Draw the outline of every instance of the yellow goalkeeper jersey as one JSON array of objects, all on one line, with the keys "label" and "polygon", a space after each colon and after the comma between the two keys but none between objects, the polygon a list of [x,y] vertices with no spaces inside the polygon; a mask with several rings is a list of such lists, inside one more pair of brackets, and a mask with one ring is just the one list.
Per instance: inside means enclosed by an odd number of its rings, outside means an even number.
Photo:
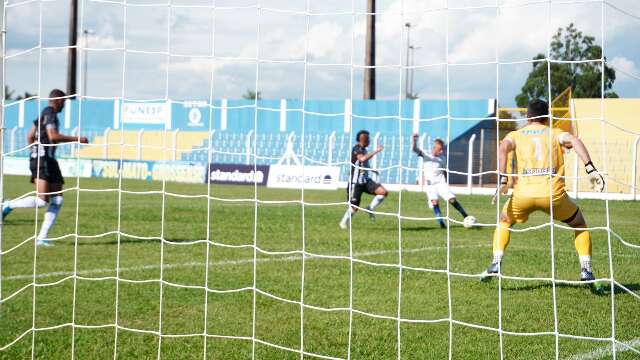
[{"label": "yellow goalkeeper jersey", "polygon": [[562,138],[567,133],[560,129],[553,128],[537,123],[532,123],[522,128],[509,133],[505,138],[515,146],[517,180],[514,186],[514,196],[523,196],[532,198],[549,197],[550,191],[554,198],[562,196],[565,192],[565,183],[564,156],[562,146]]}]

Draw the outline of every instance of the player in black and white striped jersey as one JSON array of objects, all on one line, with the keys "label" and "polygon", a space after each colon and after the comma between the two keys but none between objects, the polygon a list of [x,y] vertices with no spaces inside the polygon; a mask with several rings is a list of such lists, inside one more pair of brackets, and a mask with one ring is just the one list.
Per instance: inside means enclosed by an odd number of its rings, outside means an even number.
[{"label": "player in black and white striped jersey", "polygon": [[380,205],[388,195],[387,190],[380,184],[371,179],[369,175],[370,170],[369,160],[384,149],[380,144],[374,151],[368,153],[367,148],[370,143],[370,134],[367,130],[362,130],[357,133],[356,138],[357,144],[352,148],[351,155],[351,169],[349,183],[347,189],[349,201],[351,205],[344,215],[339,225],[342,229],[346,229],[351,218],[358,210],[361,200],[362,194],[366,193],[371,195],[375,195],[370,205],[365,208],[368,213],[371,219],[375,221],[374,209]]}]

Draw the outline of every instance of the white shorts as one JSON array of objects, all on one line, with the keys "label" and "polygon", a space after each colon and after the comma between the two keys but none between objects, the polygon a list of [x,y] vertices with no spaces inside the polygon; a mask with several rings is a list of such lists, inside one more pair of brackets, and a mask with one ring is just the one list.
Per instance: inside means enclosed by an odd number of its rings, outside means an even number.
[{"label": "white shorts", "polygon": [[429,206],[432,207],[432,201],[437,200],[441,197],[446,201],[448,201],[453,198],[455,198],[455,195],[451,191],[447,183],[445,182],[441,182],[434,184],[426,186],[426,191],[429,202]]}]

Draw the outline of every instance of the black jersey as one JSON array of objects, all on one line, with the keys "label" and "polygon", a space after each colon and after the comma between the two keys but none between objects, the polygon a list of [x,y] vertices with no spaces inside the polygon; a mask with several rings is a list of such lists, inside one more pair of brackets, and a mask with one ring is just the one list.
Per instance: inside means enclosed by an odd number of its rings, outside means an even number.
[{"label": "black jersey", "polygon": [[365,147],[361,146],[360,144],[356,144],[352,149],[351,158],[351,184],[365,184],[369,179],[369,161],[361,162],[357,159],[359,154],[366,155],[367,151]]},{"label": "black jersey", "polygon": [[55,159],[56,146],[50,140],[47,133],[47,129],[59,129],[59,120],[56,111],[51,107],[46,107],[42,112],[40,118],[34,121],[34,125],[36,128],[34,143],[31,148],[31,158],[38,158],[38,157],[50,159]]}]

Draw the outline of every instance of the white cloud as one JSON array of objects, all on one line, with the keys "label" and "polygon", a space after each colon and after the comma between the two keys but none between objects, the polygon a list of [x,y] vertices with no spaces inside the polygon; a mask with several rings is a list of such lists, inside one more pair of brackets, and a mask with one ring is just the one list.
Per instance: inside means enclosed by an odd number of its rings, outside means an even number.
[{"label": "white cloud", "polygon": [[607,62],[610,65],[616,70],[616,81],[633,81],[635,82],[640,81],[640,71],[636,65],[632,60],[622,56],[618,56],[620,57],[615,57],[611,60]]},{"label": "white cloud", "polygon": [[[168,65],[164,55],[150,56],[147,64],[143,56],[127,55],[127,72],[136,71],[135,82],[126,81],[127,93],[140,97],[165,92],[163,79],[169,71],[169,95],[184,98],[208,96],[212,69],[214,73],[216,95],[239,98],[246,89],[255,87],[255,63],[239,60],[225,61],[197,57],[210,55],[212,43],[216,57],[258,58],[275,62],[261,64],[259,83],[265,97],[300,97],[302,92],[303,73],[301,64],[277,63],[282,60],[301,60],[306,56],[309,63],[356,64],[352,77],[349,66],[307,66],[307,95],[317,97],[343,97],[353,88],[354,97],[360,95],[366,18],[360,14],[330,15],[331,12],[350,12],[352,4],[344,1],[311,2],[311,11],[325,14],[310,16],[266,9],[270,8],[303,11],[307,3],[301,0],[262,0],[263,10],[259,12],[253,0],[244,1],[220,0],[215,5],[222,7],[213,12],[205,8],[173,8],[168,18],[166,7],[129,7],[125,33],[122,4],[87,2],[82,26],[96,32],[89,37],[90,48],[115,49],[127,44],[127,48],[165,51],[169,39],[172,53],[188,57],[173,57]],[[499,61],[528,61],[538,53],[545,52],[549,36],[559,27],[574,21],[579,29],[601,41],[601,3],[533,3],[522,0],[500,0],[501,9],[492,8],[459,10],[463,6],[492,5],[495,0],[449,0],[450,10],[441,10],[448,3],[443,0],[380,0],[378,10],[385,13],[377,17],[377,64],[386,67],[379,70],[378,93],[385,98],[397,96],[400,87],[398,81],[406,52],[405,23],[412,22],[411,41],[415,48],[416,90],[424,96],[446,96],[445,66],[423,67],[448,61],[454,63],[478,63],[494,61],[497,53]],[[606,50],[611,64],[618,68],[620,81],[625,83],[624,71],[639,76],[636,64],[640,59],[637,47],[624,45],[631,35],[638,32],[638,23],[608,10],[605,21]],[[117,96],[121,94],[122,51],[91,51],[90,56],[90,88],[103,96]],[[38,30],[30,20],[39,18],[39,6],[11,7],[8,23],[8,53],[14,53],[38,44]],[[486,97],[495,92],[495,73],[488,74],[486,66],[478,65],[464,72],[464,77],[456,78],[457,69],[450,68],[452,96],[467,97]],[[44,46],[64,45],[66,38],[67,3],[56,0],[46,7],[47,19],[54,19],[44,24]],[[10,86],[18,90],[34,90],[33,68],[37,65],[37,56],[28,55],[11,60]],[[521,65],[500,65],[500,98],[512,99],[529,71],[529,62]],[[47,86],[60,82],[65,72],[62,65],[57,76],[44,79]],[[205,2],[174,0],[174,4],[210,4]],[[364,1],[359,1],[354,10],[361,13]],[[258,24],[260,28],[260,43],[256,44]],[[229,6],[251,6],[233,10]],[[55,57],[55,63],[63,62],[63,57]],[[171,30],[167,40],[167,24]]]}]

